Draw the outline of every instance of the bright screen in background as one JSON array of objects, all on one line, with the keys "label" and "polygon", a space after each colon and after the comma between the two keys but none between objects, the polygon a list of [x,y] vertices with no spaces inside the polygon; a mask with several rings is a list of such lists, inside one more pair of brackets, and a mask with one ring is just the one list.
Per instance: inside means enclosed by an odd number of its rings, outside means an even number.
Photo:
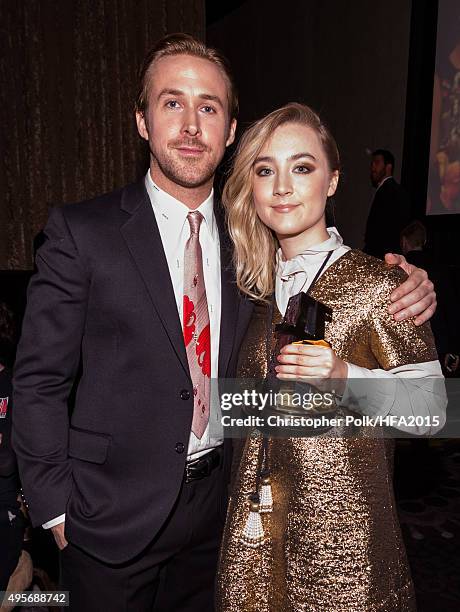
[{"label": "bright screen in background", "polygon": [[460,213],[460,0],[439,0],[437,32],[436,62],[434,82],[429,174],[426,213],[432,215]]}]

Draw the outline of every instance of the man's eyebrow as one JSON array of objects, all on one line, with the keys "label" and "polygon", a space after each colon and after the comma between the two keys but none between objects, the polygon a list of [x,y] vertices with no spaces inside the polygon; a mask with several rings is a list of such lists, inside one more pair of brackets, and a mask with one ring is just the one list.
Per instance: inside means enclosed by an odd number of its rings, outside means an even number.
[{"label": "man's eyebrow", "polygon": [[[310,153],[306,152],[302,152],[295,154],[291,155],[288,159],[290,161],[295,161],[302,158],[306,157],[310,158],[314,161],[317,161],[316,157]],[[257,158],[256,159],[254,163],[265,162],[272,163],[274,162],[274,158],[269,156],[261,156]]]},{"label": "man's eyebrow", "polygon": [[185,93],[181,90],[173,89],[169,88],[165,88],[159,93],[158,98],[167,95],[181,96]]},{"label": "man's eyebrow", "polygon": [[[158,98],[169,95],[176,96],[180,97],[185,95],[184,91],[177,89],[169,88],[165,88],[159,93]],[[198,97],[203,100],[216,102],[218,104],[223,108],[223,103],[219,96],[211,94],[203,93],[199,93]]]},{"label": "man's eyebrow", "polygon": [[210,101],[214,101],[222,107],[223,107],[223,103],[219,96],[211,94],[201,93],[198,97],[204,100]]}]

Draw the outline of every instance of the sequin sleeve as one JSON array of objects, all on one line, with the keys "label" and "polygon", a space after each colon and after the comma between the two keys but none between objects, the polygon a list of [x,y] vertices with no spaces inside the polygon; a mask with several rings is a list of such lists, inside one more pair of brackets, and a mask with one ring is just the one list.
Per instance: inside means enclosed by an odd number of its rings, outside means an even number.
[{"label": "sequin sleeve", "polygon": [[371,350],[381,368],[387,370],[401,366],[405,364],[418,363],[437,360],[437,355],[429,322],[417,327],[411,319],[404,321],[395,321],[387,309],[390,302],[390,295],[407,277],[404,271],[397,266],[383,268],[375,281],[375,290],[376,302],[369,314],[369,338]]}]

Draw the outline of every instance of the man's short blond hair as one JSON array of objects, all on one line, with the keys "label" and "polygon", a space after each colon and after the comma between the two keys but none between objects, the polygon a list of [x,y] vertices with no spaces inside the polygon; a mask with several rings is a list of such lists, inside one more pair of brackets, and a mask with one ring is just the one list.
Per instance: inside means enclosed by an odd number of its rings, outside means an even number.
[{"label": "man's short blond hair", "polygon": [[217,66],[226,80],[227,86],[227,95],[229,118],[232,119],[237,117],[238,111],[238,98],[235,84],[228,60],[218,51],[214,48],[208,47],[202,42],[188,34],[178,33],[168,35],[159,40],[150,50],[147,54],[140,71],[140,84],[135,106],[135,110],[144,115],[148,106],[148,95],[150,84],[150,76],[151,70],[156,61],[163,57],[182,55],[187,55],[197,57],[208,60]]}]

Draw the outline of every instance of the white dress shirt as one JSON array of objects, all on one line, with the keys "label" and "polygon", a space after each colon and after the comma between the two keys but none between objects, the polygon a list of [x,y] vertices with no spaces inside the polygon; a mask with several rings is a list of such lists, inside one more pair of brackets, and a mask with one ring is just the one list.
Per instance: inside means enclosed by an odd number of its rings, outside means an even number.
[{"label": "white dress shirt", "polygon": [[[362,415],[408,417],[412,415],[426,417],[431,421],[433,416],[439,417],[439,426],[421,425],[398,425],[398,429],[414,434],[430,434],[442,428],[445,422],[445,409],[447,401],[441,366],[438,360],[428,362],[404,365],[389,370],[364,368],[347,362],[347,384],[340,404]],[[277,255],[275,293],[276,303],[281,313],[285,312],[289,298],[301,291],[307,292],[315,276],[329,251],[333,252],[322,273],[350,249],[344,245],[341,237],[335,227],[329,227],[329,239],[286,261],[279,248]],[[360,383],[360,379],[372,379],[372,385]],[[419,379],[416,384],[413,379]]]},{"label": "white dress shirt", "polygon": [[[190,226],[187,219],[190,209],[184,204],[159,188],[153,181],[148,170],[145,179],[145,185],[150,199],[164,249],[174,293],[178,315],[183,328],[183,318],[184,249],[190,234]],[[219,234],[213,208],[213,189],[210,194],[197,209],[204,217],[200,227],[199,239],[203,256],[203,271],[207,297],[211,334],[211,396],[216,399],[216,382],[218,375],[218,366],[221,308],[221,275]],[[187,460],[195,459],[223,443],[223,430],[217,412],[218,400],[211,401],[210,412],[211,429],[209,424],[200,440],[191,431],[188,446]],[[42,525],[46,530],[66,520],[64,514]]]},{"label": "white dress shirt", "polygon": [[[153,181],[148,170],[145,179],[145,184],[152,205],[167,261],[174,292],[179,319],[183,328],[184,251],[186,243],[190,236],[190,227],[187,217],[190,210],[187,206],[159,188]],[[218,365],[221,311],[221,274],[219,234],[213,208],[213,189],[205,201],[196,208],[204,217],[200,227],[199,239],[202,250],[203,270],[210,322],[211,338],[211,379],[218,379]],[[214,412],[215,404],[211,401],[210,418],[213,422],[211,438],[209,424],[200,440],[191,431],[188,448],[188,460],[195,459],[221,444],[223,440],[223,431],[216,438],[215,416]]]}]

